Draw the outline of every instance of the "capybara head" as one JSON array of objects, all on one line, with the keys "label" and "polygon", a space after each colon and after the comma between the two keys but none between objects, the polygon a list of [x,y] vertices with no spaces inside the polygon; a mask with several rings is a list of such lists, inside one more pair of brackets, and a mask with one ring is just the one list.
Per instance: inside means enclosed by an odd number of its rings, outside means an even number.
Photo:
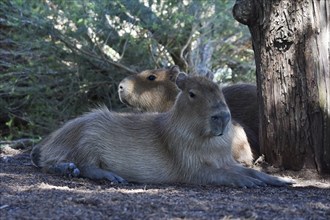
[{"label": "capybara head", "polygon": [[182,115],[186,115],[188,121],[190,119],[190,125],[193,125],[191,129],[199,132],[203,136],[219,136],[225,133],[228,126],[227,126],[231,119],[231,115],[226,103],[222,92],[219,86],[215,83],[204,77],[190,77],[183,73],[177,75],[176,84],[181,91],[179,94],[175,104],[174,110],[183,117]]},{"label": "capybara head", "polygon": [[129,76],[122,80],[119,85],[118,91],[120,100],[124,103],[135,108],[137,108],[143,111],[157,111],[162,112],[166,111],[173,106],[178,90],[174,82],[179,72],[178,66],[172,66],[171,68],[167,69],[146,70],[142,72],[135,75]]}]

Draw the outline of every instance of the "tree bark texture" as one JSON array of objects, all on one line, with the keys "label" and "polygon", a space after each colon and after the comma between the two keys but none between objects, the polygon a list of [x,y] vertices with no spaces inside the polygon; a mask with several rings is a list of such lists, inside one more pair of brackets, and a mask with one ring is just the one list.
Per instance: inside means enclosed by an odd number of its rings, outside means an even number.
[{"label": "tree bark texture", "polygon": [[268,162],[285,169],[300,170],[304,168],[315,168],[321,173],[330,173],[330,81],[329,77],[330,53],[329,45],[330,31],[329,23],[330,19],[330,1],[326,0],[236,0],[233,10],[235,19],[248,26],[251,32],[256,62],[260,125],[259,129],[261,150]]}]

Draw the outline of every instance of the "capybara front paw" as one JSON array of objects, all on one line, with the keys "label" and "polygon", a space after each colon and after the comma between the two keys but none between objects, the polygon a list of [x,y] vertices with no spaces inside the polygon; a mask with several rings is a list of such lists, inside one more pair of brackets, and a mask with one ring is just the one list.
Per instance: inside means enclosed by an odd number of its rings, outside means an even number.
[{"label": "capybara front paw", "polygon": [[68,165],[67,172],[67,176],[72,177],[78,177],[80,175],[80,171],[76,166],[74,163],[69,163]]},{"label": "capybara front paw", "polygon": [[119,184],[128,184],[128,182],[126,180],[119,176],[111,172],[108,172],[106,176],[106,179],[110,180],[112,183]]},{"label": "capybara front paw", "polygon": [[80,175],[80,171],[74,163],[70,162],[71,163],[62,163],[51,166],[49,169],[50,172],[53,173],[60,175],[63,175],[69,177],[78,177]]},{"label": "capybara front paw", "polygon": [[238,181],[236,182],[236,186],[246,188],[251,188],[264,187],[268,185],[262,181],[260,181],[260,180],[248,177],[243,177]]},{"label": "capybara front paw", "polygon": [[263,181],[259,179],[254,178],[249,176],[237,173],[230,173],[226,176],[224,185],[235,186],[233,187],[251,188],[264,187],[268,185]]}]

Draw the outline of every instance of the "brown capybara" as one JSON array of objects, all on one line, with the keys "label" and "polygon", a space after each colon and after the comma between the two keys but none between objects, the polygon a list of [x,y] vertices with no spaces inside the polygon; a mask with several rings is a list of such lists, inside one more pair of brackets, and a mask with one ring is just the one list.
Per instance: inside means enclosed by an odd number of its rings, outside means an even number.
[{"label": "brown capybara", "polygon": [[[175,83],[175,80],[180,71],[177,66],[174,66],[169,69],[147,70],[135,75],[122,80],[119,86],[119,97],[122,102],[128,105],[139,109],[143,111],[152,112],[164,112],[170,109],[174,104],[176,97],[178,94],[179,90]],[[249,142],[247,140],[246,133],[250,128],[244,128],[234,120],[232,122],[236,135],[233,140],[236,144],[233,144],[232,152],[235,160],[247,166],[253,166],[253,156]]]},{"label": "brown capybara", "polygon": [[278,186],[283,186],[293,183],[241,165],[233,159],[231,151],[235,134],[231,120],[230,112],[224,99],[223,94],[218,85],[203,77],[189,77],[184,74],[179,74],[176,80],[176,84],[181,91],[173,107],[165,113],[119,113],[111,112],[106,108],[100,108],[68,122],[33,148],[31,155],[33,164],[48,172],[76,176],[80,176],[93,179],[106,179],[113,182],[164,183],[180,183],[226,185],[230,186],[251,187],[271,185]]},{"label": "brown capybara", "polygon": [[[179,91],[175,84],[175,78],[180,71],[177,66],[173,66],[167,69],[146,70],[138,74],[127,77],[120,82],[118,89],[119,97],[122,102],[141,111],[152,112],[164,112],[169,110],[172,106]],[[260,156],[260,151],[258,133],[259,122],[257,96],[257,89],[255,85],[246,83],[242,83],[223,87],[222,90],[231,113],[233,120],[239,123],[243,127],[253,151],[254,156]]]},{"label": "brown capybara", "polygon": [[[175,79],[179,73],[179,69],[176,65],[167,70],[160,69],[158,70],[148,70],[140,73],[138,77],[134,77],[134,79],[127,78],[122,81],[119,86],[119,96],[121,101],[127,105],[138,108],[143,111],[152,112],[164,112],[168,110],[172,107],[179,92],[179,90],[175,83]],[[233,138],[233,145],[232,152],[235,160],[247,166],[253,166],[253,156],[249,142],[247,141],[246,132],[242,126],[235,121],[232,121],[234,130],[237,135]],[[147,83],[144,81],[158,81],[155,83]]]}]

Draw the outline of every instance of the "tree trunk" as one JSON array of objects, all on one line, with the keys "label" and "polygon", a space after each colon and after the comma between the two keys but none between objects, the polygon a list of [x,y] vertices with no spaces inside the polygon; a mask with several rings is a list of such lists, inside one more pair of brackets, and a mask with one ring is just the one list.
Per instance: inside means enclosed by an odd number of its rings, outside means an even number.
[{"label": "tree trunk", "polygon": [[256,63],[259,106],[260,113],[259,117],[260,121],[259,131],[260,135],[261,152],[265,155],[267,161],[285,169],[300,170],[304,168],[315,168],[321,173],[330,173],[330,85],[329,72],[330,56],[329,41],[330,1],[326,0],[236,0],[233,12],[235,19],[249,27],[252,37]]}]

